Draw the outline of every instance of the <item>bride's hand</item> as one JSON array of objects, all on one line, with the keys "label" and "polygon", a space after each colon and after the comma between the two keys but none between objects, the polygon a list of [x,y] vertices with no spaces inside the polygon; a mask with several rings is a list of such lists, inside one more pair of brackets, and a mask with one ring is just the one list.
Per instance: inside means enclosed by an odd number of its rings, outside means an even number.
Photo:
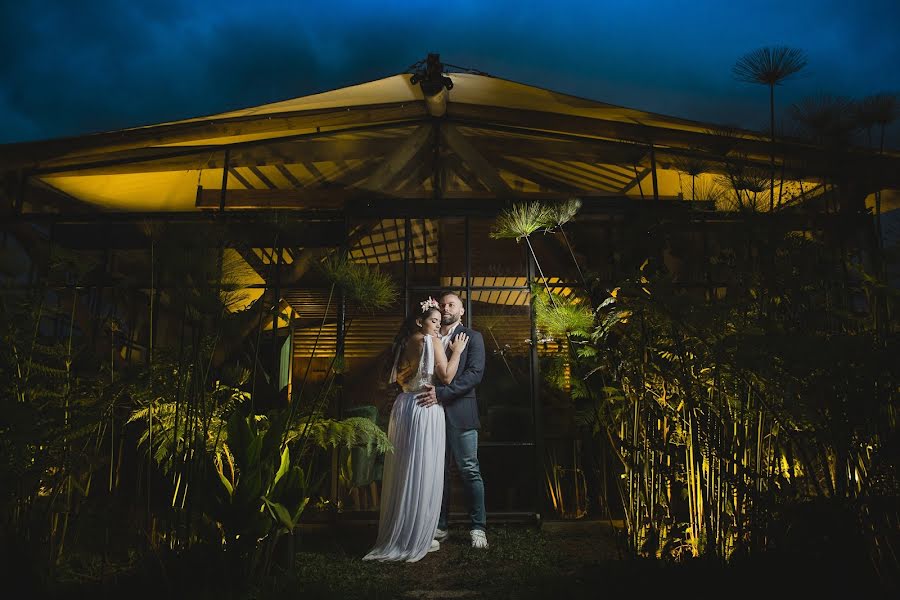
[{"label": "bride's hand", "polygon": [[462,351],[466,346],[469,339],[466,333],[460,333],[453,338],[449,345],[449,349],[454,353]]}]

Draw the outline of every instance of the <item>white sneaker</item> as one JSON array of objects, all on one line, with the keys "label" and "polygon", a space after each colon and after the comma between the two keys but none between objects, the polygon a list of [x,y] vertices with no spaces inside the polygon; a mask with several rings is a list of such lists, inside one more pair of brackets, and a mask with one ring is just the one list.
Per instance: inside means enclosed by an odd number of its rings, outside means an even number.
[{"label": "white sneaker", "polygon": [[488,543],[485,532],[481,530],[470,530],[471,546],[474,548],[488,548]]},{"label": "white sneaker", "polygon": [[445,530],[443,529],[437,528],[433,538],[438,541],[442,541],[446,540],[449,536],[449,530]]},{"label": "white sneaker", "polygon": [[440,548],[440,543],[436,540],[432,540],[431,545],[428,551],[429,553],[432,552],[438,551]]}]

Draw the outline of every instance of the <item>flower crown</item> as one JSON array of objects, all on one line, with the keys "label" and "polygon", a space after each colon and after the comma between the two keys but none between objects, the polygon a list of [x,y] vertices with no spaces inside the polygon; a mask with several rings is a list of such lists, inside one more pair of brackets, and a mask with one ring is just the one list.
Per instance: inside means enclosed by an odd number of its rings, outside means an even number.
[{"label": "flower crown", "polygon": [[424,314],[429,308],[433,308],[440,309],[439,304],[436,300],[429,296],[427,300],[420,302],[421,310]]}]

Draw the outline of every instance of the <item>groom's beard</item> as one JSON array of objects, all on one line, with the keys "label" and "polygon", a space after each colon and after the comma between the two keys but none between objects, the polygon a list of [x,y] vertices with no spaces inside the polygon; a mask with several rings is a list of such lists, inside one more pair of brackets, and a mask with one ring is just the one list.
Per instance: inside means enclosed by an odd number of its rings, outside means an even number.
[{"label": "groom's beard", "polygon": [[457,317],[446,317],[442,316],[441,327],[440,335],[446,335],[449,330],[453,328],[461,320]]}]

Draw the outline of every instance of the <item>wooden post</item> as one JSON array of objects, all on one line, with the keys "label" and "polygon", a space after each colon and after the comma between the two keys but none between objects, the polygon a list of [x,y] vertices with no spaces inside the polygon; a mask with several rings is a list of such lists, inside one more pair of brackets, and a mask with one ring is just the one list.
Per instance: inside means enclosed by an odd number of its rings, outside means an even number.
[{"label": "wooden post", "polygon": [[432,126],[433,144],[432,187],[433,185],[432,194],[433,200],[438,201],[442,200],[443,190],[443,175],[441,169],[441,132],[440,121],[435,119]]},{"label": "wooden post", "polygon": [[17,176],[17,186],[13,209],[14,215],[20,215],[22,214],[25,198],[25,193],[27,180],[27,176],[24,170],[19,170]]},{"label": "wooden post", "polygon": [[219,211],[224,213],[225,207],[228,177],[228,173],[230,161],[230,149],[226,149],[224,155],[224,159],[222,179],[220,194]]},{"label": "wooden post", "polygon": [[[534,461],[535,475],[534,479],[535,507],[536,518],[539,523],[542,519],[542,513],[547,507],[543,497],[543,459],[545,451],[540,390],[540,369],[537,342],[536,313],[534,296],[533,293],[530,297],[530,336],[532,342],[529,346],[530,384],[530,392],[532,407]],[[527,253],[526,274],[529,284],[535,277],[535,265],[531,253]]]}]

